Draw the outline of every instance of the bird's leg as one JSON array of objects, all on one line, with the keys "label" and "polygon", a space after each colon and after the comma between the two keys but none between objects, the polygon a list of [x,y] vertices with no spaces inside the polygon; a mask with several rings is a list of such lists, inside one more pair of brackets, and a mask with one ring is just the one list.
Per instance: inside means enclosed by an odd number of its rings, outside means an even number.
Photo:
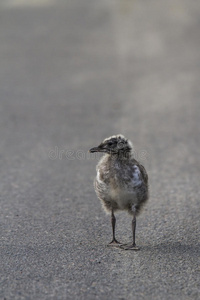
[{"label": "bird's leg", "polygon": [[132,223],[132,227],[133,241],[132,243],[128,245],[129,244],[121,245],[120,247],[125,250],[138,250],[140,249],[136,246],[135,239],[136,223],[136,210],[134,204],[132,207],[133,216]]},{"label": "bird's leg", "polygon": [[116,219],[113,211],[112,209],[111,216],[112,231],[113,233],[113,240],[107,245],[110,246],[118,246],[122,244],[116,240],[115,235],[115,229]]}]

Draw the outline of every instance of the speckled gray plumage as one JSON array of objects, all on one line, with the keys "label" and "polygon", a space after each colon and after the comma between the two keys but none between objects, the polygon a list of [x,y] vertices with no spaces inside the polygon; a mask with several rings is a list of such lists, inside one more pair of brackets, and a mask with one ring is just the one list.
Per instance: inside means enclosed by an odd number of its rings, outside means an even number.
[{"label": "speckled gray plumage", "polygon": [[97,175],[94,181],[94,186],[96,193],[102,204],[106,212],[111,212],[111,219],[113,231],[113,240],[110,244],[115,245],[120,243],[115,238],[115,224],[116,220],[114,214],[118,210],[126,210],[133,215],[132,227],[133,231],[133,243],[130,248],[136,250],[135,239],[136,216],[141,210],[143,206],[148,199],[149,195],[148,188],[148,176],[146,170],[139,162],[134,159],[132,143],[122,135],[117,135],[107,138],[97,147],[90,149],[91,152],[103,152],[104,154],[96,167]]},{"label": "speckled gray plumage", "polygon": [[103,206],[107,212],[113,209],[114,211],[121,210],[128,210],[128,212],[132,214],[132,205],[135,205],[137,215],[139,213],[143,205],[148,199],[148,177],[146,172],[143,166],[136,161],[131,155],[127,157],[121,157],[117,154],[113,155],[105,154],[98,164],[96,169],[97,171],[97,177],[95,178],[94,185],[96,193],[98,197],[102,202]]}]

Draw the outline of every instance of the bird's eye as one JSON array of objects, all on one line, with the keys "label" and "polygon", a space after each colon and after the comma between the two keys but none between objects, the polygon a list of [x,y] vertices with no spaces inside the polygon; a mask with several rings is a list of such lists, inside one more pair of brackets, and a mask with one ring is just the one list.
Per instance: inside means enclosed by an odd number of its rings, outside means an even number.
[{"label": "bird's eye", "polygon": [[124,143],[123,142],[119,142],[118,145],[119,150],[120,149],[124,148]]},{"label": "bird's eye", "polygon": [[108,146],[112,146],[112,142],[108,142]]}]

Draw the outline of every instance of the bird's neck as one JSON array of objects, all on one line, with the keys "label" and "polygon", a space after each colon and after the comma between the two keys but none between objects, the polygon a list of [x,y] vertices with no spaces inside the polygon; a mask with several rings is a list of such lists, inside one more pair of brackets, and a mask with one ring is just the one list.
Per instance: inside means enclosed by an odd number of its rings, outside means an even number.
[{"label": "bird's neck", "polygon": [[119,161],[127,161],[133,158],[133,153],[131,151],[123,152],[122,151],[116,154],[112,154],[110,155],[110,159],[114,161],[118,160]]}]

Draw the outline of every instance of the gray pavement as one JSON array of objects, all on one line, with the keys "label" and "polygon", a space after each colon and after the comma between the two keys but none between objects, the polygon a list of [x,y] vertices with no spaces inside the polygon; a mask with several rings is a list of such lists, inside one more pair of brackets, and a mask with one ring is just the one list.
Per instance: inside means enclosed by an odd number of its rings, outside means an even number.
[{"label": "gray pavement", "polygon": [[[200,3],[194,0],[145,1],[135,0],[111,0],[35,1],[12,0],[0,2],[0,207],[0,299],[155,299],[200,299],[199,234],[200,189],[199,185],[200,165],[199,161],[200,137],[199,117],[200,113]],[[93,181],[97,159],[87,153],[88,149],[96,145],[104,138],[115,133],[122,133],[132,140],[135,146],[135,155],[147,168],[150,179],[151,197],[142,214],[138,218],[136,239],[141,249],[138,253],[105,247],[111,238],[110,218],[103,211],[93,189]],[[131,238],[131,218],[124,212],[117,214],[117,239],[127,243]]]}]

